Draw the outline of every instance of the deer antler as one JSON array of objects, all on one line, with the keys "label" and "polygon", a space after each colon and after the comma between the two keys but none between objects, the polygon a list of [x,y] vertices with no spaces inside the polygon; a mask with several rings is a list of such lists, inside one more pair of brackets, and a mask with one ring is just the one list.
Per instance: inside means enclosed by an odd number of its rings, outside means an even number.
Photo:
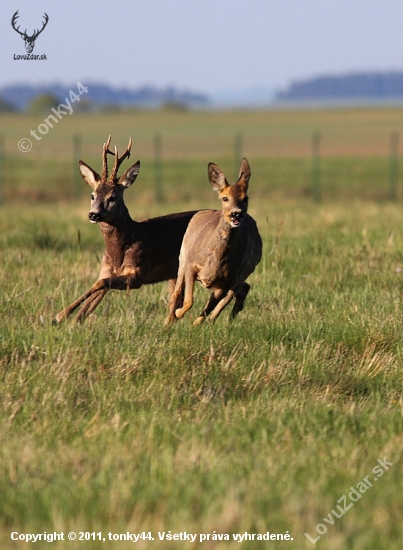
[{"label": "deer antler", "polygon": [[103,164],[102,181],[106,181],[108,177],[108,173],[107,156],[108,153],[112,155],[114,154],[113,152],[109,150],[110,140],[111,142],[111,135],[109,135],[109,137],[106,143],[104,143],[103,148],[103,152],[102,156],[103,160]]},{"label": "deer antler", "polygon": [[42,29],[40,30],[37,29],[30,38],[35,40],[44,29],[46,26],[48,22],[49,18],[45,11],[44,17],[45,21],[44,21]]},{"label": "deer antler", "polygon": [[20,32],[19,29],[21,27],[16,28],[16,26],[15,25],[18,18],[19,17],[18,10],[13,14],[12,21],[11,20],[12,26],[16,32],[20,34],[22,37],[26,36],[26,30],[25,33]]},{"label": "deer antler", "polygon": [[126,150],[124,154],[120,157],[119,157],[117,148],[115,145],[115,161],[111,175],[109,180],[112,184],[117,176],[118,170],[121,164],[125,158],[129,158],[130,156],[130,152],[132,144],[132,141],[131,136]]}]

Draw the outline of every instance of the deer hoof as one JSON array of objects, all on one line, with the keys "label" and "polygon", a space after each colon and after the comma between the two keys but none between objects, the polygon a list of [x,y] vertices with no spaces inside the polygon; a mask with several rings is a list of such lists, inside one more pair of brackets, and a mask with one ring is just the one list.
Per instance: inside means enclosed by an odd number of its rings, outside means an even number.
[{"label": "deer hoof", "polygon": [[64,320],[65,316],[64,317],[63,312],[57,314],[55,318],[52,321],[52,325],[54,325],[54,326],[59,324]]},{"label": "deer hoof", "polygon": [[186,312],[183,308],[180,308],[175,310],[175,318],[178,319],[182,319]]},{"label": "deer hoof", "polygon": [[193,326],[197,326],[202,324],[204,322],[205,318],[204,316],[200,316],[193,322]]},{"label": "deer hoof", "polygon": [[167,315],[169,316],[165,319],[164,326],[167,327],[175,323],[176,319],[177,318],[173,315]]}]

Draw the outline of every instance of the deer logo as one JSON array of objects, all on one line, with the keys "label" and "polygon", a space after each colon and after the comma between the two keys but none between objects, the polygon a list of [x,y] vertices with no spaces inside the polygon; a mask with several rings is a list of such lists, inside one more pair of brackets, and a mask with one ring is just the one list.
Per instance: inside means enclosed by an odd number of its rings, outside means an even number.
[{"label": "deer logo", "polygon": [[20,32],[20,26],[16,27],[16,23],[19,16],[18,9],[14,14],[12,18],[11,23],[13,28],[17,33],[21,35],[25,43],[25,48],[28,54],[32,53],[35,45],[35,42],[40,33],[44,30],[48,22],[49,18],[45,12],[44,17],[43,25],[41,30],[36,29],[30,37],[27,33],[27,28],[24,32]]}]

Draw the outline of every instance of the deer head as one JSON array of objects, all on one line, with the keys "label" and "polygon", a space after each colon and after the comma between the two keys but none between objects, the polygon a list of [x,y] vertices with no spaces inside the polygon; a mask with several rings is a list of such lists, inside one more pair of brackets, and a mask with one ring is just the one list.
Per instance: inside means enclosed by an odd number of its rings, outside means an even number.
[{"label": "deer head", "polygon": [[20,32],[19,27],[15,27],[18,16],[18,9],[13,16],[11,23],[14,30],[20,34],[24,40],[27,53],[32,53],[35,45],[35,41],[41,32],[43,31],[47,24],[49,19],[48,15],[45,12],[44,16],[44,20],[43,25],[41,30],[37,30],[30,36],[27,35],[27,28],[24,33]]},{"label": "deer head", "polygon": [[248,204],[248,198],[247,193],[249,181],[251,173],[247,159],[243,158],[241,162],[239,177],[235,185],[231,186],[228,183],[225,175],[218,166],[213,163],[209,163],[208,168],[208,175],[211,186],[217,191],[222,203],[222,215],[224,219],[232,228],[236,228],[240,226],[247,212]]},{"label": "deer head", "polygon": [[[89,218],[92,223],[97,223],[102,222],[111,223],[120,218],[124,209],[123,192],[136,180],[140,167],[140,161],[138,161],[129,168],[118,178],[118,171],[121,164],[125,158],[129,158],[132,142],[131,137],[128,146],[124,154],[120,158],[116,145],[114,153],[108,149],[111,139],[110,135],[103,147],[103,168],[101,176],[86,164],[82,161],[78,161],[81,175],[84,180],[93,190],[91,197],[91,208],[89,214]],[[115,155],[115,161],[109,179],[108,176],[107,154]]]}]

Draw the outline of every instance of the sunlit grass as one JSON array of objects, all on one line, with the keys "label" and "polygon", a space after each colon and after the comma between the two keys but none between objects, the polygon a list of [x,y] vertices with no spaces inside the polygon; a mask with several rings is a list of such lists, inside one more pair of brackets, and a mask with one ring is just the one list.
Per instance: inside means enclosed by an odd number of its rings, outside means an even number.
[{"label": "sunlit grass", "polygon": [[[0,495],[0,548],[26,548],[26,542],[10,541],[10,533],[76,532],[153,533],[155,541],[139,540],[137,548],[178,549],[178,542],[160,541],[157,531],[230,534],[231,542],[179,542],[181,548],[262,548],[262,542],[233,542],[232,533],[291,533],[293,541],[280,543],[282,548],[313,548],[304,533],[314,537],[341,497],[372,471],[378,460],[386,457],[393,465],[350,510],[327,529],[314,548],[396,550],[402,548],[401,512],[402,506],[403,350],[402,343],[403,236],[401,204],[389,202],[388,138],[402,121],[402,109],[362,109],[334,111],[196,113],[144,112],[77,115],[64,119],[29,153],[17,153],[16,144],[43,120],[36,117],[2,116],[0,122],[6,135],[6,158],[0,169]],[[125,194],[129,210],[136,220],[176,211],[220,206],[207,181],[207,162],[217,162],[232,182],[239,164],[234,161],[234,135],[243,134],[243,152],[251,162],[250,211],[257,221],[264,243],[263,259],[249,280],[252,287],[241,315],[230,325],[228,307],[214,325],[191,326],[207,300],[208,292],[196,285],[195,305],[185,318],[168,329],[163,326],[168,307],[166,283],[126,293],[110,292],[85,324],[52,325],[53,316],[90,286],[98,275],[103,246],[100,229],[88,222],[89,189],[78,177],[72,151],[73,134],[83,135],[82,159],[99,171],[101,146],[109,132],[121,148],[133,136],[132,162],[141,159],[140,177]],[[312,202],[310,146],[313,132],[321,132],[321,204]],[[156,202],[153,142],[157,133],[163,137],[163,203]],[[69,541],[51,543],[54,548],[122,549],[123,542]],[[39,549],[50,543],[35,543]]]},{"label": "sunlit grass", "polygon": [[[401,209],[397,204],[362,202],[315,205],[308,200],[255,201],[251,179],[251,208],[264,239],[264,257],[250,280],[252,288],[243,312],[229,325],[227,308],[213,326],[193,327],[191,322],[207,300],[207,291],[197,286],[195,308],[180,322],[168,329],[163,326],[167,305],[166,283],[129,293],[111,292],[83,326],[69,322],[56,327],[51,324],[54,314],[92,284],[98,273],[102,244],[100,231],[86,220],[86,204],[14,205],[1,208],[0,335],[1,446],[0,507],[2,548],[10,547],[10,532],[96,531],[119,533],[153,531],[156,541],[136,543],[143,548],[176,548],[178,543],[159,542],[157,531],[204,533],[291,533],[294,541],[281,543],[283,548],[312,548],[304,533],[314,536],[316,526],[335,507],[339,498],[371,472],[378,459],[386,457],[394,466],[316,543],[318,548],[397,549],[401,547],[400,513],[402,501],[401,453],[402,449],[402,325],[401,302],[403,267]],[[166,212],[167,206],[133,201],[129,208],[136,219]],[[103,542],[51,543],[57,548],[102,548]],[[195,187],[189,189],[189,200],[168,205],[173,211],[198,203]],[[256,541],[242,543],[244,548],[261,547]],[[210,547],[225,548],[235,544],[222,542]],[[122,543],[108,542],[108,548],[122,548]],[[12,542],[12,548],[24,547],[24,543]],[[199,547],[184,542],[182,548]]]}]

